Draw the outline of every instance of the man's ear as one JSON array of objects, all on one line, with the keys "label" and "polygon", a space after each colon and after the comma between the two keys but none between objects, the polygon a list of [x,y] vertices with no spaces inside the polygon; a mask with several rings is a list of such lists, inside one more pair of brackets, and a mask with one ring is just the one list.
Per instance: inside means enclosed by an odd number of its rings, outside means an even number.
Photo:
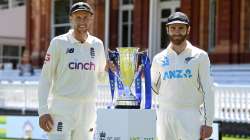
[{"label": "man's ear", "polygon": [[187,33],[188,35],[190,32],[191,28],[192,27],[188,26]]},{"label": "man's ear", "polygon": [[69,21],[72,21],[72,15],[69,16]]},{"label": "man's ear", "polygon": [[169,34],[169,30],[168,26],[166,26],[166,30],[167,34]]}]

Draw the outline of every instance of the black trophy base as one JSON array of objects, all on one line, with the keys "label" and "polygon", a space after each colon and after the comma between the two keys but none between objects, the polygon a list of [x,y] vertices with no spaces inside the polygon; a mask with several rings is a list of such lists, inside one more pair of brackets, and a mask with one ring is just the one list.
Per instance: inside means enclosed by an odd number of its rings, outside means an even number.
[{"label": "black trophy base", "polygon": [[138,105],[117,105],[116,104],[115,109],[140,109],[140,106]]}]

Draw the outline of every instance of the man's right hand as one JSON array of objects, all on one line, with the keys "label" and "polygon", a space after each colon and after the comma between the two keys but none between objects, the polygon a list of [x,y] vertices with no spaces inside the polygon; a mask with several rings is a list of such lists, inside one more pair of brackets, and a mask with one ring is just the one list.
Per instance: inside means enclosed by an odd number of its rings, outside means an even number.
[{"label": "man's right hand", "polygon": [[114,65],[113,61],[109,60],[106,62],[105,71],[109,72],[108,71],[109,69],[113,72],[115,72],[116,68],[115,63]]},{"label": "man's right hand", "polygon": [[52,118],[50,114],[45,114],[39,117],[39,124],[40,126],[44,131],[49,132],[52,130],[53,126],[53,122]]}]

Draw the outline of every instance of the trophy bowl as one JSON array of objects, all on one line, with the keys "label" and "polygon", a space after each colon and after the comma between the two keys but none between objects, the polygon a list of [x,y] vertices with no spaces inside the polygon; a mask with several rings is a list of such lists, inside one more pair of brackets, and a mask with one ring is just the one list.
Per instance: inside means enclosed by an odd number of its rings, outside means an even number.
[{"label": "trophy bowl", "polygon": [[115,108],[126,109],[138,109],[140,108],[140,104],[135,95],[132,93],[131,88],[133,81],[134,81],[137,67],[137,58],[138,48],[132,47],[119,47],[121,48],[117,48],[118,54],[119,52],[118,65],[119,73],[116,75],[119,75],[119,78],[123,85],[122,95],[118,96],[115,102]]}]

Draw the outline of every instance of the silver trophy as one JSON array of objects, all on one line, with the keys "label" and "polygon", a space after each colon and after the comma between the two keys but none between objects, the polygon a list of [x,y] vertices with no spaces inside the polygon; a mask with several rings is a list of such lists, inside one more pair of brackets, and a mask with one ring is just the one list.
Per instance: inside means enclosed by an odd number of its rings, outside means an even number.
[{"label": "silver trophy", "polygon": [[123,86],[123,90],[121,91],[122,93],[118,95],[114,103],[115,107],[115,108],[132,109],[139,109],[140,107],[140,101],[137,100],[136,95],[134,95],[131,89],[131,87],[135,78],[136,73],[137,69],[137,60],[138,48],[132,47],[125,47],[127,48],[120,47],[122,48],[117,48],[117,50],[119,54],[117,61],[118,72],[115,74],[121,82]]}]

